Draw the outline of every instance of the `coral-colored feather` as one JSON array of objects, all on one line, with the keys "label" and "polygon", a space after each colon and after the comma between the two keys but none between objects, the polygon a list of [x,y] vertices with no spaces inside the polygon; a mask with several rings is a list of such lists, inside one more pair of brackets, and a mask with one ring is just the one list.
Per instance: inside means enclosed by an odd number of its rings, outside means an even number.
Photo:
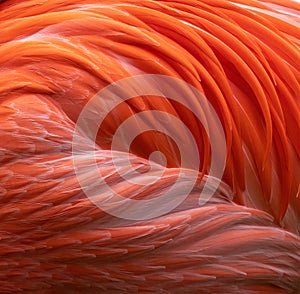
[{"label": "coral-colored feather", "polygon": [[[297,293],[300,289],[300,68],[300,4],[295,1],[217,0],[211,1],[109,0],[25,1],[7,0],[0,4],[0,220],[0,293]],[[180,159],[173,142],[165,136],[153,132],[136,138],[131,149],[130,162],[142,175],[155,176],[148,158],[153,151],[162,150],[166,156],[168,168],[156,184],[143,189],[120,178],[114,167],[111,149],[113,135],[120,124],[132,115],[145,111],[160,110],[179,119],[190,129],[198,147],[201,164],[198,182],[186,200],[169,213],[152,219],[130,223],[112,216],[100,209],[85,195],[74,170],[72,143],[76,122],[84,106],[100,90],[111,83],[139,74],[161,74],[184,80],[200,91],[212,105],[218,114],[226,136],[226,164],[221,184],[212,198],[203,206],[198,205],[198,195],[206,182],[213,189],[216,184],[208,174],[211,156],[210,142],[198,120],[186,107],[171,100],[147,96],[133,98],[115,108],[102,124],[95,146],[84,132],[80,138],[86,149],[94,152],[99,171],[109,184],[128,198],[143,200],[153,198],[173,185],[180,173]],[[86,184],[92,188],[97,179],[90,169],[93,161],[78,154],[77,161],[84,172]],[[137,176],[130,173],[127,164],[128,153],[118,150],[116,155],[132,180]],[[187,97],[195,107],[200,103],[188,92]],[[178,135],[183,142],[187,135],[182,133]],[[104,194],[101,199],[105,201],[111,196]]]}]

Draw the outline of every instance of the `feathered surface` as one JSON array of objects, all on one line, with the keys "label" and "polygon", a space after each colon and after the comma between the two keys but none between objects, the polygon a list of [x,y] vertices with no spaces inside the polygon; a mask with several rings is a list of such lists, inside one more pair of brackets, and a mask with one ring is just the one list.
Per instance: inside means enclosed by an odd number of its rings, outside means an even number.
[{"label": "feathered surface", "polygon": [[[291,293],[298,293],[300,286],[300,142],[299,138],[300,124],[300,4],[294,1],[217,0],[213,1],[130,1],[107,0],[103,1],[22,1],[10,0],[0,4],[0,198],[0,293]],[[127,222],[104,212],[86,196],[75,175],[72,142],[76,122],[84,106],[101,89],[113,82],[140,74],[160,74],[184,80],[200,91],[214,107],[223,126],[226,138],[226,164],[221,186],[205,205],[198,206],[197,197],[206,182],[213,188],[217,185],[208,175],[210,164],[210,143],[203,128],[195,116],[181,104],[169,99],[155,99],[151,97],[135,97],[118,106],[105,120],[94,144],[85,133],[80,136],[88,154],[93,153],[99,171],[109,184],[128,198],[150,199],[173,185],[180,171],[180,158],[167,136],[152,132],[139,136],[131,147],[130,162],[142,177],[151,176],[151,164],[147,159],[153,151],[160,150],[165,154],[168,168],[156,184],[141,188],[119,177],[114,167],[111,150],[113,137],[120,124],[132,115],[148,110],[159,110],[174,116],[188,126],[198,146],[202,175],[187,199],[171,212],[149,220]],[[91,157],[78,154],[76,160],[86,176],[86,186],[92,186],[98,180],[90,171]],[[119,164],[133,177],[128,166],[128,153],[116,150]],[[196,99],[187,93],[185,99]],[[98,196],[105,201],[105,195]]]}]

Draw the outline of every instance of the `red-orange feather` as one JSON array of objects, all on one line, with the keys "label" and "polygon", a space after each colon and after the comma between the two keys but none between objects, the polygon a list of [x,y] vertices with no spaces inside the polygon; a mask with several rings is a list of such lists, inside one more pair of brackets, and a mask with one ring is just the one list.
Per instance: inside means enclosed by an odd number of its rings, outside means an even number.
[{"label": "red-orange feather", "polygon": [[[111,0],[25,1],[7,0],[0,4],[0,209],[0,293],[298,293],[300,289],[300,140],[300,41],[300,4],[295,1],[213,0],[197,1]],[[113,137],[120,124],[132,115],[147,111],[160,110],[179,119],[191,130],[199,149],[200,165],[197,183],[186,199],[171,212],[151,219],[128,222],[104,212],[85,195],[74,170],[72,143],[76,122],[83,108],[97,92],[111,83],[140,74],[161,74],[186,81],[202,93],[215,109],[223,126],[226,139],[226,163],[221,185],[205,205],[199,206],[198,197],[206,182],[212,190],[218,184],[208,173],[212,156],[209,139],[197,118],[183,105],[173,100],[151,96],[135,97],[119,105],[104,120],[94,145],[84,132],[79,137],[88,152],[94,152],[99,172],[113,188],[124,196],[136,200],[152,199],[172,186],[179,176],[181,162],[174,142],[164,135],[152,132],[137,137],[131,147],[130,162],[142,176],[156,176],[147,157],[158,149],[166,155],[168,167],[154,186],[139,187],[121,178],[115,168],[110,150]],[[98,178],[91,172],[92,159],[77,154],[77,162],[83,170],[87,186],[93,187]],[[131,180],[137,179],[127,165],[128,152],[116,152],[119,161]],[[195,107],[201,104],[187,91],[186,96]],[[103,194],[99,198],[105,202],[111,195]],[[183,142],[187,135],[182,133],[178,135]],[[186,179],[190,178],[190,171],[186,170]],[[156,125],[154,117],[149,125]],[[104,108],[105,100],[98,106]],[[108,210],[119,208],[111,206]]]}]

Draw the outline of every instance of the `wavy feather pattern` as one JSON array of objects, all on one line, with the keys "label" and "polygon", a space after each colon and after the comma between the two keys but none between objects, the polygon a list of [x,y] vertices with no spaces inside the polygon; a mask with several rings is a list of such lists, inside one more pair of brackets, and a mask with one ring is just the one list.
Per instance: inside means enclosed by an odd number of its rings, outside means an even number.
[{"label": "wavy feather pattern", "polygon": [[[168,1],[141,0],[25,1],[7,0],[0,4],[0,197],[0,293],[280,293],[298,293],[300,289],[300,86],[300,4],[296,1],[217,0],[211,1],[182,0]],[[171,212],[152,219],[130,222],[114,217],[100,209],[86,196],[75,174],[72,147],[75,124],[83,108],[99,90],[116,81],[141,74],[160,74],[180,79],[190,84],[205,96],[217,113],[224,129],[226,140],[226,164],[220,187],[208,173],[212,156],[210,142],[201,123],[184,105],[173,100],[147,96],[132,98],[116,107],[104,121],[94,143],[82,132],[80,139],[87,152],[94,152],[97,168],[108,184],[128,198],[139,200],[150,199],[172,187],[180,172],[180,156],[173,142],[163,134],[148,132],[136,138],[130,149],[130,162],[142,177],[156,176],[159,170],[151,170],[150,153],[159,150],[165,154],[168,167],[155,185],[139,187],[121,178],[115,169],[111,150],[113,137],[121,123],[133,115],[146,111],[162,111],[182,121],[190,130],[198,147],[201,164],[197,183],[186,199]],[[84,172],[86,186],[92,189],[97,179],[91,171],[91,158],[77,154],[77,161]],[[118,163],[132,180],[138,180],[128,165],[128,153],[115,149]],[[216,192],[205,205],[198,206],[198,196],[205,184]],[[184,92],[192,105],[200,107],[199,101],[190,92]],[[185,178],[178,191],[189,181],[190,171],[186,170]],[[182,142],[186,141],[186,133],[178,133]],[[100,201],[107,201],[112,196],[103,194]],[[155,119],[146,123],[156,126]],[[105,100],[97,106],[104,109]]]}]

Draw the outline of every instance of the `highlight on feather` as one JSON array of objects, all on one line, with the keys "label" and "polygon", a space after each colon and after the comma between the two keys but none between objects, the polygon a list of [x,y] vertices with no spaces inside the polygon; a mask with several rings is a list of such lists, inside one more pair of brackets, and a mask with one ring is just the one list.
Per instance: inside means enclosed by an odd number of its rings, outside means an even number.
[{"label": "highlight on feather", "polygon": [[[199,1],[109,0],[25,1],[7,0],[0,4],[0,195],[1,199],[0,214],[0,293],[241,293],[298,293],[300,286],[300,143],[298,136],[300,128],[300,4],[295,1],[233,0]],[[168,93],[159,81],[154,84],[155,93],[144,91],[150,85],[137,82],[137,77],[154,75],[180,81],[201,93],[204,103],[187,87],[168,87]],[[144,212],[139,209],[139,217],[128,219],[116,216],[113,212],[126,211],[126,199],[145,202]],[[185,196],[169,210],[163,210],[170,203],[148,206],[159,196],[174,191],[174,199],[183,195],[189,183],[193,183]],[[137,93],[106,111],[112,96],[94,96],[113,86],[112,94],[119,98],[133,90]],[[91,105],[85,122],[97,127],[92,139],[89,128],[78,127],[78,122],[87,105]],[[224,154],[225,160],[221,175],[214,177],[209,172],[214,165],[213,158],[223,158]],[[200,160],[183,169],[183,159],[196,154]],[[125,199],[111,203],[114,193],[103,189],[104,183]],[[194,139],[197,153],[181,151],[179,144],[189,148]],[[115,86],[125,79],[133,81],[132,88]],[[74,133],[81,151],[74,155]],[[212,106],[218,120],[209,120],[213,116],[208,104]],[[126,124],[128,132],[124,135],[119,129]],[[97,125],[100,113],[105,114],[101,124]],[[199,205],[201,192],[207,201]],[[95,198],[87,197],[86,192],[91,190]],[[163,123],[167,127],[162,130],[158,127]],[[222,131],[226,140],[222,144]],[[131,130],[135,135],[128,139]]]},{"label": "highlight on feather", "polygon": [[[87,197],[103,210],[119,218],[124,218],[130,220],[144,220],[160,216],[171,211],[183,202],[197,184],[203,178],[199,175],[200,159],[199,149],[191,131],[177,116],[167,112],[153,109],[143,111],[133,114],[119,125],[113,136],[111,144],[111,159],[115,170],[123,180],[122,186],[126,181],[131,186],[136,185],[140,187],[137,191],[139,194],[150,189],[155,185],[160,186],[160,181],[169,173],[166,167],[171,164],[159,147],[162,146],[167,147],[179,167],[177,177],[171,188],[156,194],[154,199],[142,199],[136,200],[133,194],[129,198],[121,195],[128,192],[122,188],[117,192],[106,183],[106,176],[101,174],[94,158],[93,149],[82,144],[82,133],[89,137],[90,141],[95,142],[99,129],[105,129],[103,122],[115,109],[136,97],[150,96],[153,101],[159,98],[159,102],[176,104],[190,112],[190,116],[194,116],[202,126],[210,143],[210,166],[207,172],[207,178],[214,178],[214,186],[210,185],[210,181],[205,183],[202,190],[199,194],[199,205],[204,205],[216,191],[223,175],[226,161],[226,141],[223,128],[217,114],[209,102],[196,88],[181,80],[162,75],[154,75],[148,74],[135,76],[117,81],[101,90],[84,106],[76,123],[72,146],[73,160],[77,179]],[[163,134],[167,137],[167,141],[162,140],[160,135],[155,142],[158,150],[152,152],[149,156],[151,167],[146,173],[140,171],[140,166],[132,165],[131,158],[129,154],[136,137],[151,132]],[[82,157],[90,161],[88,168],[89,177],[87,179],[87,170],[82,168]],[[119,109],[113,118],[119,122],[120,118],[118,112],[122,113]],[[124,157],[117,150],[122,151],[128,154],[128,158]],[[95,179],[94,185],[90,183],[92,175]],[[172,152],[176,147],[178,148],[178,152]]]}]

